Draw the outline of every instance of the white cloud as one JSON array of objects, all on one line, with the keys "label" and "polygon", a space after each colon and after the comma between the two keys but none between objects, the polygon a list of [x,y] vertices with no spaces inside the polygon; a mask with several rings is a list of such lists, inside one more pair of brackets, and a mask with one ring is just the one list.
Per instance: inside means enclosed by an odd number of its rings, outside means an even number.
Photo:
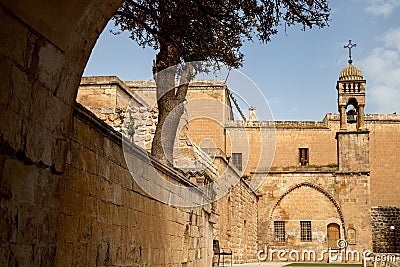
[{"label": "white cloud", "polygon": [[382,15],[386,17],[390,16],[396,8],[400,6],[400,0],[368,0],[369,6],[366,8],[367,12],[368,12],[374,15]]},{"label": "white cloud", "polygon": [[368,56],[359,62],[363,67],[364,76],[367,80],[367,106],[371,107],[374,113],[385,113],[400,112],[400,27],[398,28],[390,29],[380,38],[382,41],[382,45],[371,50]]}]

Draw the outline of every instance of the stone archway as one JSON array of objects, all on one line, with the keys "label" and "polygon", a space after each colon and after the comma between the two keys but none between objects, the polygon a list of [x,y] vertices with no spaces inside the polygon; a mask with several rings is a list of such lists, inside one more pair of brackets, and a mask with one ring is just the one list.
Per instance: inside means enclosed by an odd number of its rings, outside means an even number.
[{"label": "stone archway", "polygon": [[312,188],[319,192],[328,198],[331,203],[335,206],[339,215],[342,225],[344,225],[344,219],[342,211],[339,204],[331,194],[330,194],[322,188],[314,184],[308,182],[304,182],[292,186],[283,193],[278,199],[273,206],[271,210],[270,219],[274,211],[278,205],[282,200],[282,199],[294,190],[299,188],[302,187],[307,187]]},{"label": "stone archway", "polygon": [[62,0],[58,1],[40,0],[26,0],[14,1],[0,0],[1,25],[0,30],[0,73],[2,80],[0,87],[0,107],[2,111],[0,123],[0,227],[3,233],[0,254],[0,265],[39,266],[53,266],[55,262],[58,212],[59,201],[57,191],[59,178],[64,171],[75,102],[79,81],[96,40],[108,21],[121,4],[123,0]]},{"label": "stone archway", "polygon": [[[81,76],[94,44],[108,21],[121,4],[123,0],[115,1],[108,0],[60,1],[35,0],[11,1],[1,0],[0,9],[2,20],[1,33],[2,39],[0,48],[2,83],[1,89],[2,97],[0,104],[1,110],[7,110],[10,115],[2,117],[1,124],[1,145],[7,147],[7,153],[12,155],[17,153],[28,161],[54,167],[56,171],[62,171],[62,166],[65,147],[64,138],[69,136],[69,128],[71,121],[73,108]],[[46,136],[46,143],[40,140],[42,136]],[[36,149],[28,149],[34,145]]]},{"label": "stone archway", "polygon": [[[316,251],[326,249],[327,247],[327,225],[334,223],[341,224],[342,230],[344,230],[344,221],[342,212],[340,206],[330,194],[318,186],[307,182],[292,186],[280,196],[273,206],[270,212],[268,234],[269,243],[280,247],[285,246],[293,248],[308,247],[315,248]],[[304,236],[303,227],[307,222],[309,226],[309,236]],[[275,231],[279,232],[277,237]]]}]

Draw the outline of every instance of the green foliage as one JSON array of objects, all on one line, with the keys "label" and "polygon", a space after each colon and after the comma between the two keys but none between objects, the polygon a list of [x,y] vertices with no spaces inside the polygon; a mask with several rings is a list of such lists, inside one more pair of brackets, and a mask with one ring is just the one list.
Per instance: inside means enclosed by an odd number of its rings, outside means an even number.
[{"label": "green foliage", "polygon": [[116,108],[115,110],[116,114],[118,114],[121,124],[125,123],[124,122],[125,116],[123,111],[122,108]]},{"label": "green foliage", "polygon": [[135,133],[136,128],[135,126],[134,119],[130,113],[129,116],[129,121],[126,126],[126,132],[131,139],[132,139]]},{"label": "green foliage", "polygon": [[290,26],[300,23],[304,28],[323,27],[327,26],[330,11],[327,0],[234,0],[167,0],[163,1],[155,0],[126,0],[113,18],[116,26],[122,31],[129,31],[131,39],[143,47],[148,46],[160,51],[158,57],[167,49],[167,53],[156,59],[155,66],[158,71],[182,62],[197,61],[206,61],[221,62],[232,67],[237,67],[241,65],[244,56],[240,50],[243,45],[244,41],[250,41],[255,37],[264,42],[270,41],[271,36],[277,34],[280,25]]},{"label": "green foliage", "polygon": [[298,168],[305,169],[312,169],[329,168],[338,168],[338,164],[334,163],[328,163],[330,164],[321,165],[317,165],[313,164],[302,166],[290,166],[284,167],[282,168],[286,170],[293,169],[300,169]]},{"label": "green foliage", "polygon": [[[197,71],[213,70],[218,69],[220,63],[236,68],[242,65],[244,54],[240,51],[245,41],[250,41],[255,37],[264,42],[270,41],[271,36],[277,33],[280,25],[290,26],[296,24],[301,24],[303,28],[316,26],[321,28],[327,26],[330,10],[328,6],[328,0],[161,0],[125,0],[113,19],[120,32],[125,31],[130,32],[130,38],[142,47],[151,47],[158,52],[153,63],[153,73],[156,81],[158,98],[157,103],[159,109],[158,124],[153,141],[151,154],[165,163],[171,162],[167,158],[172,158],[173,145],[180,117],[177,115],[169,125],[167,138],[161,138],[161,131],[165,119],[173,109],[183,103],[187,92],[188,84]],[[170,88],[175,82],[176,76],[181,76],[180,85],[176,88]],[[196,66],[186,66],[186,62],[202,62]]]},{"label": "green foliage", "polygon": [[303,168],[336,168],[339,166],[335,163],[328,163],[330,164],[322,165],[312,165],[300,166]]},{"label": "green foliage", "polygon": [[127,134],[130,138],[132,140],[136,130],[136,128],[133,116],[130,113],[129,116],[129,121],[127,122],[125,122],[125,116],[124,112],[122,108],[117,108],[116,107],[115,112],[118,116],[120,121],[120,123],[122,126],[120,130],[119,131],[124,134]]}]

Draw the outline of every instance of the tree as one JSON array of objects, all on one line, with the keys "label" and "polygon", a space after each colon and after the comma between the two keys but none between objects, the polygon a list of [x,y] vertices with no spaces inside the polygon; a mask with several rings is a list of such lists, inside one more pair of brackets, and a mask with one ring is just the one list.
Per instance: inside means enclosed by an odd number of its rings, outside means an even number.
[{"label": "tree", "polygon": [[[270,41],[271,36],[278,32],[278,27],[283,24],[289,26],[300,23],[304,29],[316,26],[321,28],[327,26],[330,10],[328,6],[328,0],[148,0],[126,0],[113,18],[120,31],[130,31],[130,38],[143,47],[149,46],[158,51],[153,66],[153,72],[157,88],[158,124],[153,141],[151,154],[164,163],[171,164],[174,140],[180,118],[183,113],[183,102],[186,96],[189,81],[193,76],[193,71],[204,66],[189,67],[184,63],[195,61],[221,63],[234,68],[241,66],[244,56],[240,50],[244,41],[250,41],[255,37],[264,42]],[[177,74],[181,75],[181,83],[175,88],[175,79]],[[168,123],[168,127],[164,127],[166,117],[172,118]]]}]

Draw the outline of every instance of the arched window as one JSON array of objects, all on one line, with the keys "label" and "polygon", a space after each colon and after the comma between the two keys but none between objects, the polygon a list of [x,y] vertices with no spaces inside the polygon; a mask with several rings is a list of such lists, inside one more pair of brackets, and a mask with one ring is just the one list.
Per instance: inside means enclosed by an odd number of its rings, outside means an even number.
[{"label": "arched window", "polygon": [[348,244],[353,245],[355,245],[357,241],[356,232],[356,230],[352,228],[350,228],[349,230],[348,228],[347,234],[347,238]]}]

